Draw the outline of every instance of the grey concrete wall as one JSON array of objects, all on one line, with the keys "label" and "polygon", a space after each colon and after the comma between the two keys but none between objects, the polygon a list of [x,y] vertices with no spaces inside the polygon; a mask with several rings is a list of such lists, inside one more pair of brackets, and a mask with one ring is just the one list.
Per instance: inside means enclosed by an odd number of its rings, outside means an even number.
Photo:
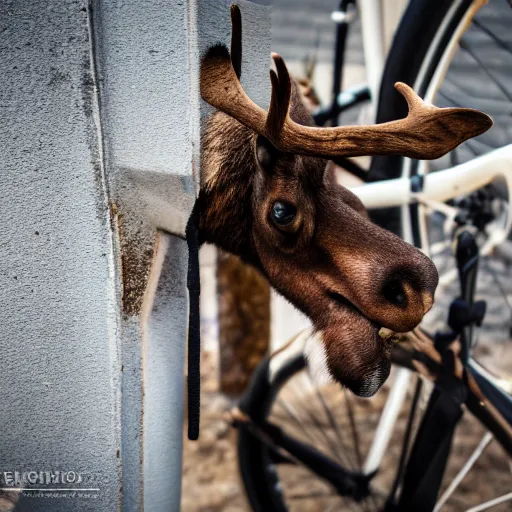
[{"label": "grey concrete wall", "polygon": [[145,401],[143,446],[144,444],[143,484],[144,510],[149,511],[161,512],[179,509],[181,490],[183,403],[183,367],[185,356],[185,338],[184,334],[187,324],[187,310],[188,298],[185,273],[180,263],[187,260],[187,250],[186,243],[178,238],[162,235],[159,241],[158,260],[155,266],[155,278],[157,277],[156,268],[160,268],[154,302],[145,323],[144,378]]},{"label": "grey concrete wall", "polygon": [[99,479],[91,487],[102,487],[96,499],[50,498],[21,497],[17,511],[81,510],[117,510],[120,482],[120,465],[116,453],[120,448],[119,329],[115,264],[112,249],[112,236],[103,171],[100,164],[98,130],[93,114],[95,101],[91,70],[87,15],[82,1],[44,1],[0,2],[0,60],[1,64],[0,119],[0,345],[1,355],[0,386],[2,393],[0,404],[0,471],[72,471],[90,473]]},{"label": "grey concrete wall", "polygon": [[[0,311],[1,387],[4,395],[0,407],[0,477],[3,471],[74,471],[90,477],[86,486],[97,489],[95,498],[21,496],[16,510],[51,511],[179,510],[180,490],[187,301],[186,280],[187,250],[182,234],[199,185],[200,120],[210,111],[200,102],[198,86],[199,55],[212,43],[230,40],[229,4],[223,0],[190,0],[182,3],[165,0],[66,0],[7,1],[0,3],[0,148]],[[255,100],[266,107],[269,96],[268,72],[270,44],[269,7],[240,1],[244,19],[243,85]]]}]

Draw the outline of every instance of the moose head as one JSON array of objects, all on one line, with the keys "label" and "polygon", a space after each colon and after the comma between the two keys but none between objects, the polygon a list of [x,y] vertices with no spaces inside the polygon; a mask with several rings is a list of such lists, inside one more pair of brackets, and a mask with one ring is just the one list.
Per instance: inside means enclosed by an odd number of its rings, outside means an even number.
[{"label": "moose head", "polygon": [[327,163],[328,157],[367,155],[400,155],[420,159],[438,158],[465,140],[486,131],[493,122],[485,114],[471,109],[441,108],[426,104],[404,83],[395,84],[409,105],[408,118],[379,125],[326,128],[315,127],[282,58],[273,53],[276,71],[270,70],[272,93],[268,112],[253,103],[244,92],[239,81],[241,64],[241,15],[237,6],[231,6],[232,30],[231,53],[222,44],[210,48],[202,59],[200,85],[202,98],[218,110],[209,119],[204,135],[201,167],[202,185],[198,201],[200,238],[238,256],[261,271],[275,288],[312,320],[317,342],[310,351],[311,361],[358,395],[371,397],[390,374],[390,335],[382,335],[382,326],[393,332],[405,332],[415,327],[432,306],[438,275],[433,263],[418,250],[370,221],[360,200],[352,193],[337,183],[336,176]]}]

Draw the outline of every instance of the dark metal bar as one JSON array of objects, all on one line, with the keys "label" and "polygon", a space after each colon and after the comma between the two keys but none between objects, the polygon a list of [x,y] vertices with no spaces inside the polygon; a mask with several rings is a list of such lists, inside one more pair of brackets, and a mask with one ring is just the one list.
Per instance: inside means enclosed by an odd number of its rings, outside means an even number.
[{"label": "dark metal bar", "polygon": [[[470,310],[473,306],[476,287],[479,255],[478,247],[474,237],[469,231],[464,231],[457,236],[456,260],[458,269],[461,292],[461,297],[467,304]],[[460,358],[464,364],[468,363],[473,334],[473,325],[471,324],[462,329],[460,334],[461,348]]]},{"label": "dark metal bar", "polygon": [[341,496],[350,496],[358,501],[369,494],[369,490],[368,486],[370,478],[362,474],[349,471],[339,464],[317,450],[313,447],[294,438],[272,423],[266,422],[258,427],[278,446],[286,451],[295,459],[306,466],[310,470],[323,479],[331,483]]},{"label": "dark metal bar", "polygon": [[[346,39],[348,31],[348,23],[346,19],[345,20],[338,22],[336,27],[335,46],[333,77],[332,101],[331,108],[331,114],[329,118],[333,126],[338,126],[338,121],[339,113],[336,113],[332,107],[335,105],[342,86],[343,71],[345,50]],[[350,0],[341,0],[339,4],[339,11],[346,14],[349,4],[354,3]]]},{"label": "dark metal bar", "polygon": [[[332,117],[335,116],[337,120],[340,113],[353,107],[358,104],[370,99],[370,91],[367,85],[352,88],[340,93],[333,98],[331,105],[325,108],[320,109],[313,113],[313,118],[316,124],[320,126],[324,125],[330,120],[332,124]],[[338,121],[335,125],[339,125]]]}]

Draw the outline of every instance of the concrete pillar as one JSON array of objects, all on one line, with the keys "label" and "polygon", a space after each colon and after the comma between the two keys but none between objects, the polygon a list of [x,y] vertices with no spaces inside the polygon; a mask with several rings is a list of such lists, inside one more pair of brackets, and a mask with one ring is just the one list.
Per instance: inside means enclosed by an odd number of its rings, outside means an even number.
[{"label": "concrete pillar", "polygon": [[[198,86],[199,55],[210,43],[229,40],[229,5],[226,1],[112,0],[6,0],[0,4],[0,117],[0,306],[2,325],[0,331],[2,400],[0,404],[0,483],[6,487],[5,472],[38,472],[16,487],[49,489],[47,498],[31,491],[20,496],[16,511],[179,511],[187,305],[186,276],[187,253],[183,230],[198,189],[201,109]],[[269,8],[240,1],[244,16],[245,64],[256,70],[244,80],[268,74]],[[44,471],[74,472],[83,476],[81,483],[45,483]],[[266,98],[267,84],[261,82],[248,91],[260,102]],[[57,487],[95,490],[54,492]]]},{"label": "concrete pillar", "polygon": [[[121,379],[120,284],[105,170],[103,165],[86,3],[79,1],[6,1],[0,4],[1,43],[0,132],[0,302],[2,325],[0,332],[1,358],[0,385],[3,397],[0,403],[0,471],[2,487],[6,487],[5,471],[72,471],[91,476],[92,480],[71,487],[99,488],[94,499],[56,498],[21,496],[17,510],[26,511],[73,510],[116,510],[120,501],[121,473]],[[31,487],[22,480],[15,487]],[[41,483],[36,488],[58,487]]]}]

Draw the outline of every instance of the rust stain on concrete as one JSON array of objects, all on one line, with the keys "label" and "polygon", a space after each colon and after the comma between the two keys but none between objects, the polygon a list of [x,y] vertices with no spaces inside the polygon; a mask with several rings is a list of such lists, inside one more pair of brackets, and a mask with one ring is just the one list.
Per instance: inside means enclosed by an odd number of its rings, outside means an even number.
[{"label": "rust stain on concrete", "polygon": [[153,261],[156,245],[156,230],[143,221],[122,213],[119,205],[111,202],[111,215],[115,217],[116,222],[112,224],[117,226],[120,249],[122,292],[122,308],[124,313],[130,316],[137,316],[141,313],[144,294],[147,287],[150,271]]}]

